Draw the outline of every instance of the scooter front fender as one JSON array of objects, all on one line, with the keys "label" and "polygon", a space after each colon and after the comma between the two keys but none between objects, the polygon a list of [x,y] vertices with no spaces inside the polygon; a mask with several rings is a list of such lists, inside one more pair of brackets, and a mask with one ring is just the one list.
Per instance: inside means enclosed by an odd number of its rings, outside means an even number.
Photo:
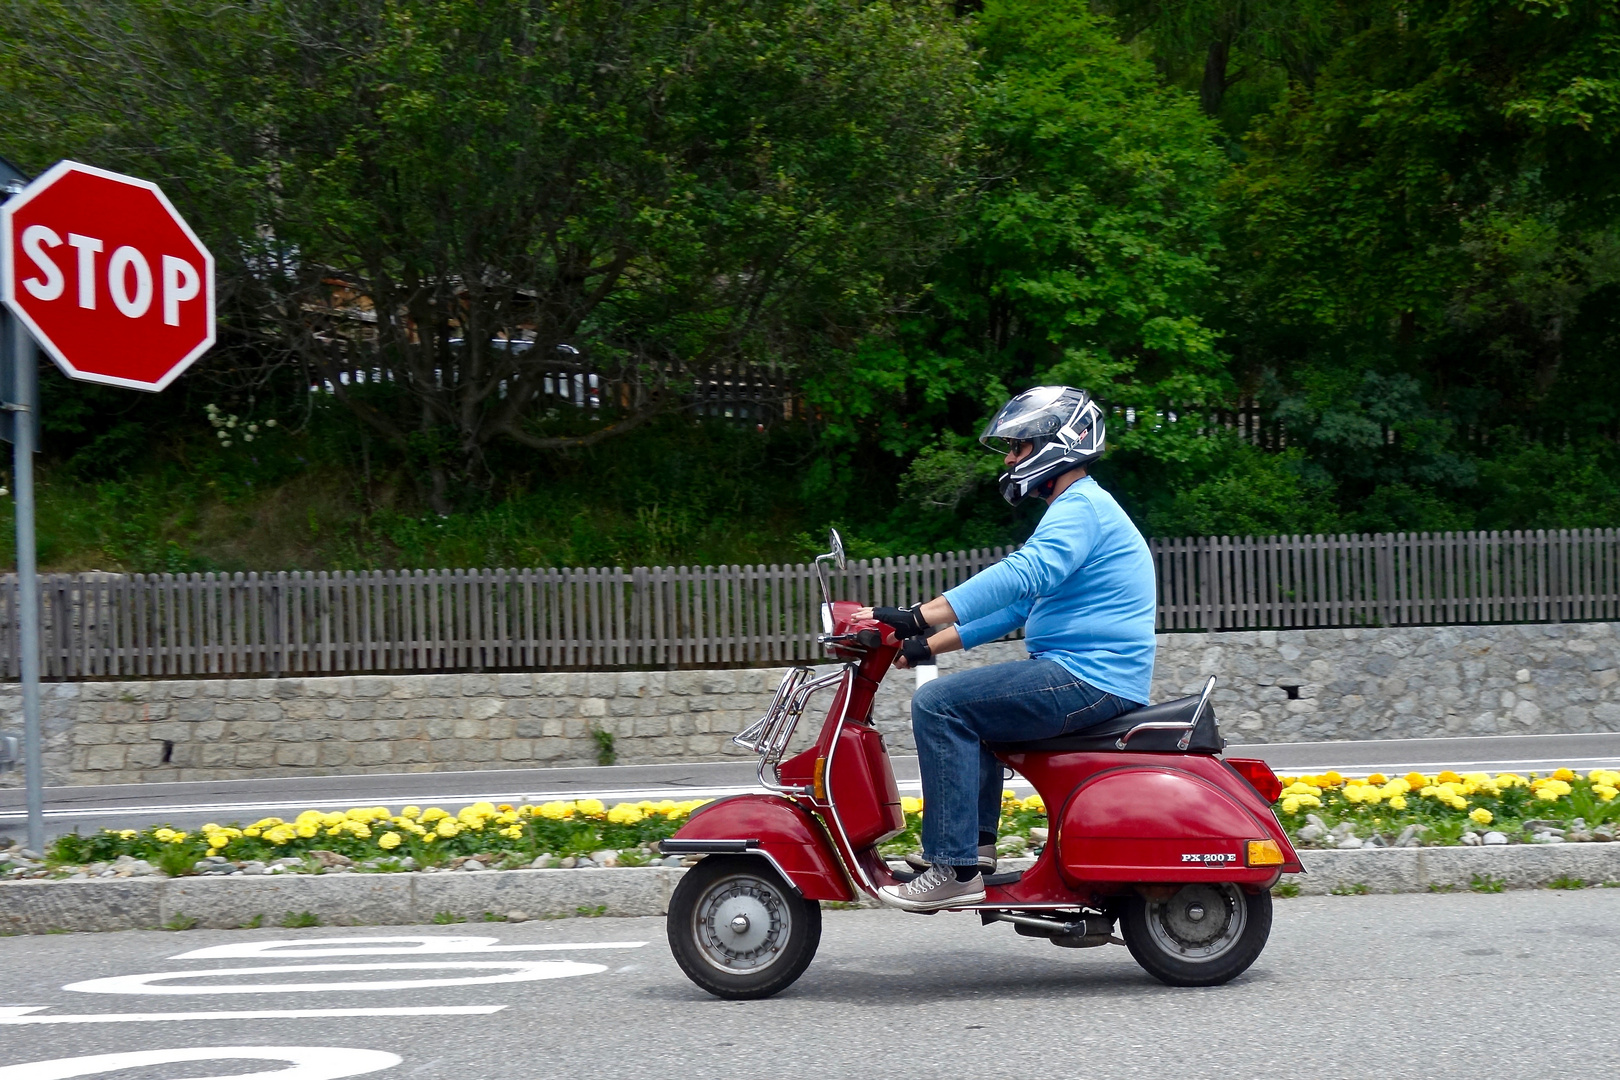
[{"label": "scooter front fender", "polygon": [[803,897],[812,900],[849,901],[855,897],[825,828],[815,816],[795,802],[777,795],[745,794],[718,800],[699,808],[675,834],[659,846],[668,854],[743,854],[766,858]]}]

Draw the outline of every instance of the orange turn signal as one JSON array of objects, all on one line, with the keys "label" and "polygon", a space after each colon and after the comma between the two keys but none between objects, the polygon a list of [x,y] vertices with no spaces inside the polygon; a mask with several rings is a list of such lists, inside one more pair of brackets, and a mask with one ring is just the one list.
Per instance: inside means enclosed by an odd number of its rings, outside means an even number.
[{"label": "orange turn signal", "polygon": [[1284,858],[1277,841],[1270,839],[1248,841],[1246,846],[1247,852],[1247,865],[1252,867],[1261,866],[1271,866],[1283,864]]},{"label": "orange turn signal", "polygon": [[822,802],[826,801],[825,773],[826,767],[826,757],[818,757],[814,764],[812,792],[815,799]]}]

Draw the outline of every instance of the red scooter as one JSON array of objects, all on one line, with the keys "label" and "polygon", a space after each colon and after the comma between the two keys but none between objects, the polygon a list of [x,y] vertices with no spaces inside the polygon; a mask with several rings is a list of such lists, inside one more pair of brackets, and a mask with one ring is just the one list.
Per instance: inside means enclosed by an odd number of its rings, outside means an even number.
[{"label": "red scooter", "polygon": [[[1009,922],[1017,933],[1073,949],[1123,943],[1146,972],[1172,986],[1222,985],[1248,968],[1265,946],[1272,918],[1271,888],[1283,874],[1304,871],[1271,806],[1282,786],[1264,760],[1225,759],[1211,703],[1212,676],[1201,694],[1140,709],[1080,734],[990,747],[1002,762],[1028,779],[1046,802],[1050,827],[1048,841],[1029,870],[987,876],[985,901],[962,908],[977,911],[984,923]],[[785,677],[764,717],[733,740],[759,754],[759,782],[771,792],[730,797],[702,806],[662,848],[665,853],[704,856],[676,886],[666,924],[673,956],[695,984],[723,999],[767,998],[792,984],[810,964],[821,938],[820,901],[846,901],[913,876],[889,867],[877,847],[906,826],[890,759],[871,718],[874,694],[900,649],[891,631],[877,621],[853,621],[860,603],[827,601],[820,641],[843,665],[828,675],[797,667]],[[832,702],[814,745],[782,760],[810,697],[831,690]],[[816,561],[844,567],[842,544],[834,531],[831,552]]]}]

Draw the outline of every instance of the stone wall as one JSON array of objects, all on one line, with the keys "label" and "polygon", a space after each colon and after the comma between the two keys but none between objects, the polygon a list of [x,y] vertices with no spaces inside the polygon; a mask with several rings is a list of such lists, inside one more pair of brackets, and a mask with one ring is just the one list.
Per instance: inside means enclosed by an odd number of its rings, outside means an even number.
[{"label": "stone wall", "polygon": [[[98,784],[378,772],[448,771],[595,764],[600,731],[611,735],[619,764],[712,760],[746,754],[728,740],[765,710],[784,669],[706,671],[348,676],[344,677],[47,684],[43,689],[47,779],[50,784]],[[1263,742],[1620,730],[1620,637],[1613,623],[1236,632],[1160,636],[1154,700],[1197,692],[1209,673],[1222,677],[1215,700],[1224,731],[1234,742]],[[894,752],[911,752],[908,707],[914,676],[895,671],[879,695],[876,716]],[[1022,644],[1011,641],[941,658],[942,678],[961,667],[1022,657]],[[19,727],[20,698],[14,683],[0,691],[7,728]],[[20,773],[0,774],[0,784],[16,786]]]}]

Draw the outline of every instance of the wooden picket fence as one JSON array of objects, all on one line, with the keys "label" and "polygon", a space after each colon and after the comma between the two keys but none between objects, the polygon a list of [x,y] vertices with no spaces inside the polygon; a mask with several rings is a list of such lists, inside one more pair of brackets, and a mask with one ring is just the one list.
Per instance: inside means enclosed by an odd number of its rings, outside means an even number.
[{"label": "wooden picket fence", "polygon": [[[293,675],[350,672],[662,668],[782,664],[819,660],[820,591],[811,565],[133,575],[42,575],[42,673],[51,679]],[[1169,631],[1620,619],[1620,529],[1562,531],[1167,539],[1150,541],[1158,579],[1160,630]],[[1005,556],[1006,549],[991,549],[856,562],[831,575],[833,596],[870,603],[906,604],[933,597]],[[15,578],[0,580],[0,678],[18,678]]]},{"label": "wooden picket fence", "polygon": [[[812,565],[744,566],[127,575],[104,574],[41,575],[42,676],[53,679],[307,674],[400,671],[529,670],[738,666],[818,661],[822,596]],[[880,604],[908,604],[937,595],[1006,555],[1004,548],[854,563],[829,575],[834,597]],[[0,678],[18,678],[15,575],[0,586]]]}]

